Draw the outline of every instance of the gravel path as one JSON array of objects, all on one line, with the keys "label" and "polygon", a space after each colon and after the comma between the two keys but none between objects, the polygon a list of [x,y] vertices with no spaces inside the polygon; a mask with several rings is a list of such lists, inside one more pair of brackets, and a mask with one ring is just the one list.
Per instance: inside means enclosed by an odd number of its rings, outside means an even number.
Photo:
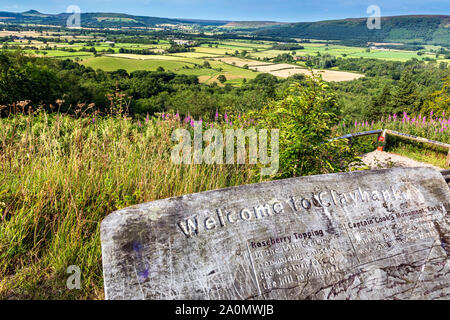
[{"label": "gravel path", "polygon": [[382,151],[375,150],[362,156],[362,161],[372,169],[377,169],[395,167],[430,167],[434,169],[440,171],[444,169],[427,163],[417,161],[406,157],[391,153]]}]

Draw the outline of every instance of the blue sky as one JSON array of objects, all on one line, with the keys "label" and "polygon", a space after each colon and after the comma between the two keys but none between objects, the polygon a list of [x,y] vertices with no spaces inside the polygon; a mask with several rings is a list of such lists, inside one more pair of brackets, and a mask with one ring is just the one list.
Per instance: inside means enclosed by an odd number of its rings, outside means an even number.
[{"label": "blue sky", "polygon": [[0,11],[22,12],[31,9],[35,9],[44,13],[64,13],[69,5],[78,5],[82,12],[117,12],[137,15],[176,18],[187,18],[233,20],[266,20],[292,22],[313,21],[354,17],[367,17],[366,9],[370,5],[379,5],[382,16],[417,14],[450,14],[450,0],[444,0],[344,0],[44,0],[0,0]]}]

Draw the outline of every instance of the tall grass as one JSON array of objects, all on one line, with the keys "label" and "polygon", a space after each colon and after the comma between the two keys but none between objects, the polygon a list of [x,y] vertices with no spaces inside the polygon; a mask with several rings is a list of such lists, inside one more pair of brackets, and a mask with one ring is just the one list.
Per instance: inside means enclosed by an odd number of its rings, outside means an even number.
[{"label": "tall grass", "polygon": [[[170,161],[171,135],[174,128],[187,125],[174,119],[150,119],[140,122],[121,117],[98,117],[74,118],[59,114],[47,114],[43,112],[35,115],[18,115],[0,119],[0,299],[28,298],[39,299],[103,299],[102,267],[99,229],[101,220],[112,211],[135,204],[195,192],[256,182],[255,170],[247,165],[175,165]],[[82,272],[82,290],[69,290],[66,286],[68,275],[66,271],[69,265],[78,265]]]},{"label": "tall grass", "polygon": [[[419,114],[415,116],[409,115],[405,112],[399,115],[395,114],[390,115],[377,121],[371,121],[355,122],[350,124],[342,122],[338,125],[335,131],[335,135],[341,135],[365,131],[381,129],[387,129],[421,137],[450,144],[450,106],[447,115],[445,111],[440,114],[434,114],[433,111],[426,115]],[[397,137],[389,136],[386,145],[386,151],[394,152],[419,161],[426,162],[444,168],[445,166],[448,150],[444,148],[426,144]],[[376,144],[376,139],[372,137],[366,137],[357,139],[360,148],[364,153],[373,150]]]},{"label": "tall grass", "polygon": [[400,115],[394,114],[390,115],[386,118],[383,118],[378,121],[368,121],[349,123],[341,122],[337,128],[337,133],[342,134],[353,133],[363,131],[381,129],[388,129],[422,137],[429,139],[446,143],[450,143],[450,105],[448,112],[436,115],[431,111],[429,115],[424,115],[420,114],[416,116],[410,116],[405,112]]}]

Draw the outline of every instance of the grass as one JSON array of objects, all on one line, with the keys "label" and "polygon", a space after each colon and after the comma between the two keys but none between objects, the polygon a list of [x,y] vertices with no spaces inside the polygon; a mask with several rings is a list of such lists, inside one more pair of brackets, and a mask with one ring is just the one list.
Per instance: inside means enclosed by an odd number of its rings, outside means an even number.
[{"label": "grass", "polygon": [[[365,122],[350,124],[341,123],[337,129],[336,135],[380,129],[387,129],[445,143],[450,144],[450,119],[445,113],[436,115],[431,112],[427,115],[410,116],[405,113],[399,116],[393,114],[386,119],[375,122]],[[445,148],[388,135],[385,150],[391,152],[399,154],[421,162],[426,162],[442,168],[447,168],[445,166],[448,150]],[[370,141],[367,139],[359,138],[360,141],[366,140],[371,148],[375,148],[375,140]]]},{"label": "grass", "polygon": [[394,137],[389,137],[388,141],[387,139],[386,151],[404,156],[412,159],[418,161],[432,164],[433,165],[444,169],[446,162],[447,154],[446,150],[442,150],[441,148],[437,148],[423,143],[419,143],[401,139]]},{"label": "grass", "polygon": [[189,63],[177,61],[171,61],[167,59],[155,59],[141,60],[121,58],[107,57],[95,57],[97,58],[87,59],[82,62],[85,66],[90,67],[94,69],[101,69],[105,71],[114,71],[119,69],[123,69],[130,73],[134,71],[140,70],[155,71],[159,67],[163,67],[167,71],[173,71],[177,69],[181,69]]},{"label": "grass", "polygon": [[[366,52],[366,48],[360,47],[351,47],[340,45],[329,44],[327,47],[325,44],[302,44],[305,49],[298,50],[294,50],[297,55],[316,56],[319,51],[321,55],[328,54],[338,57],[343,57],[344,53],[347,58],[357,58],[361,57],[366,58],[372,58],[397,61],[406,61],[415,58],[422,60],[426,57],[435,58],[435,54],[425,54],[419,57],[415,51],[388,51],[371,49],[370,52]],[[265,58],[263,57],[272,58],[280,54],[287,53],[291,53],[291,51],[273,50],[264,50],[266,51],[253,52],[249,50],[250,56],[257,58]]]},{"label": "grass", "polygon": [[[85,59],[81,63],[94,69],[101,69],[105,71],[114,71],[119,69],[123,69],[130,73],[137,70],[142,70],[155,71],[159,66],[163,67],[166,71],[170,71],[181,74],[192,75],[198,76],[201,82],[204,82],[223,74],[230,80],[227,83],[234,85],[240,85],[245,77],[247,79],[252,79],[256,77],[258,73],[247,69],[237,67],[218,61],[209,61],[211,68],[195,68],[195,64],[202,66],[205,60],[194,58],[189,58],[170,55],[151,55],[149,56],[143,56],[145,60],[140,60],[121,57],[117,57],[107,56]],[[127,55],[129,57],[136,55]]]},{"label": "grass", "polygon": [[[0,119],[0,299],[104,299],[99,229],[101,220],[111,212],[134,204],[196,192],[256,182],[254,172],[250,166],[204,165],[175,165],[170,161],[171,132],[181,124],[174,120],[164,121],[156,119],[139,122],[117,117],[97,117],[94,122],[92,117],[74,119],[66,115],[39,113],[35,115],[24,116],[20,115]],[[80,266],[82,273],[82,290],[70,290],[66,289],[67,269],[70,265]]]},{"label": "grass", "polygon": [[[425,58],[435,58],[435,54],[426,53],[422,56],[418,56],[416,51],[397,50],[391,51],[372,49],[366,53],[366,47],[352,47],[335,44],[316,43],[312,42],[310,43],[302,43],[305,49],[299,50],[294,50],[297,55],[304,55],[315,56],[319,51],[321,55],[328,54],[338,57],[357,58],[361,57],[366,58],[373,58],[385,60],[402,61],[406,61],[415,58],[422,60]],[[209,44],[203,44],[195,48],[195,54],[179,54],[179,56],[192,57],[197,58],[205,56],[224,55],[227,53],[231,54],[237,51],[247,50],[251,58],[273,58],[280,54],[287,53],[291,53],[291,51],[275,50],[270,49],[275,42],[264,41],[263,43],[255,43],[255,41],[241,40],[228,40],[226,41],[218,41],[214,43],[213,47],[209,47]],[[170,46],[169,41],[165,40],[160,40],[159,44],[116,43],[112,49],[118,54],[120,48],[135,49],[151,48],[166,49]],[[61,45],[79,50],[84,46],[85,48],[87,43],[72,45],[59,43],[55,45],[61,46]],[[99,51],[111,48],[108,44],[96,44],[94,48]],[[427,50],[440,48],[438,46],[432,46],[425,46]],[[449,62],[449,59],[443,59],[441,54],[441,59],[438,59],[438,63],[442,61]],[[54,53],[57,56],[63,56],[63,54]],[[19,44],[24,45],[28,44],[24,42]],[[49,43],[50,47],[55,44]],[[252,50],[257,48],[258,52]],[[57,52],[63,52],[58,50]]]}]

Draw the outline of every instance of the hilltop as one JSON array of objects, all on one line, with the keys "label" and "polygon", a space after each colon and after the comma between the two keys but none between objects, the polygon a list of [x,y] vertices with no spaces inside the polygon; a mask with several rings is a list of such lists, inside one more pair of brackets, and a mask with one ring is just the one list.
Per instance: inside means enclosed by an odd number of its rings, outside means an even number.
[{"label": "hilltop", "polygon": [[[381,22],[381,29],[371,30],[367,28],[367,18],[353,18],[312,22],[285,23],[273,21],[239,21],[188,19],[182,18],[178,19],[159,17],[138,16],[120,13],[81,13],[82,26],[90,28],[140,28],[162,26],[194,25],[213,28],[220,32],[225,28],[229,30],[238,29],[252,35],[282,38],[294,38],[328,40],[341,40],[357,42],[382,42],[425,43],[441,45],[450,45],[450,15],[418,15],[382,17]],[[0,12],[0,22],[15,24],[37,24],[44,25],[65,26],[68,18],[71,14],[67,13],[53,14],[46,14],[33,10],[21,13]]]},{"label": "hilltop", "polygon": [[308,38],[326,40],[336,40],[359,41],[418,43],[425,43],[445,45],[450,45],[450,15],[412,15],[406,16],[381,17],[381,29],[367,29],[367,18],[351,18],[339,20],[334,20],[314,22],[307,22],[295,23],[257,30],[255,34],[267,36],[278,36],[298,38]]},{"label": "hilltop", "polygon": [[[184,24],[190,24],[216,26],[225,25],[232,21],[223,21],[192,19],[175,19],[159,17],[136,16],[122,13],[112,13],[101,12],[97,13],[81,13],[81,20],[84,27],[111,28],[134,27],[154,27],[161,24],[171,24],[175,25]],[[22,13],[4,12],[0,12],[0,22],[3,22],[19,24],[35,24],[48,25],[65,26],[68,18],[72,13],[48,14],[43,14],[36,10],[30,10]]]}]

